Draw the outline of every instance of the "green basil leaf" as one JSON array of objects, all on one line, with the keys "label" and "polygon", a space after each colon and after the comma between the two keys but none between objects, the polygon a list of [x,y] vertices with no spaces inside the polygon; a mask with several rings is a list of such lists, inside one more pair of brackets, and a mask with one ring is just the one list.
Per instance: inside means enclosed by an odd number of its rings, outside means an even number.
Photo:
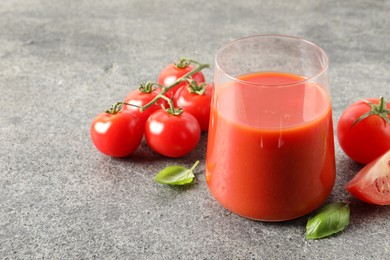
[{"label": "green basil leaf", "polygon": [[343,230],[347,227],[349,223],[350,209],[348,204],[343,202],[338,202],[327,205],[323,208],[314,216],[309,219],[306,226],[306,239],[317,239],[329,236],[335,233],[339,232]]},{"label": "green basil leaf", "polygon": [[169,166],[164,169],[157,174],[154,178],[155,181],[162,184],[177,185],[183,185],[188,184],[192,182],[195,176],[193,172],[196,167],[199,163],[199,161],[196,161],[194,165],[189,169],[179,165]]}]

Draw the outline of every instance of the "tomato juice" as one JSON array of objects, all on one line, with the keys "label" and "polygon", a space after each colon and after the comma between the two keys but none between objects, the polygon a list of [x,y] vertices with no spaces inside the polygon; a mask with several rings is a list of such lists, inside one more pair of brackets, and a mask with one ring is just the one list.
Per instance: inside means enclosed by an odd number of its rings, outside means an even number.
[{"label": "tomato juice", "polygon": [[328,94],[316,83],[294,74],[274,72],[250,73],[239,77],[237,81],[224,83],[215,89],[214,99],[212,103],[206,162],[206,179],[211,193],[224,207],[239,215],[256,220],[269,221],[278,221],[287,220],[302,216],[318,208],[331,193],[335,179],[335,160],[331,104]]}]

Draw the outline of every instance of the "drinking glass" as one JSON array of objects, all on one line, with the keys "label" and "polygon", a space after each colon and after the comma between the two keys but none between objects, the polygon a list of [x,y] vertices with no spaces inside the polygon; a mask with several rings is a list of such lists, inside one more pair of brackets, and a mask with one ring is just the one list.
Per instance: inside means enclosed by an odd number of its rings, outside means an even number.
[{"label": "drinking glass", "polygon": [[318,46],[304,39],[281,35],[256,35],[232,41],[220,49],[215,58],[214,89],[209,130],[206,163],[206,180],[211,194],[227,209],[246,218],[264,221],[281,221],[293,219],[304,215],[318,208],[327,198],[332,191],[335,179],[335,158],[333,132],[331,99],[329,91],[328,66],[328,59],[324,51]]}]

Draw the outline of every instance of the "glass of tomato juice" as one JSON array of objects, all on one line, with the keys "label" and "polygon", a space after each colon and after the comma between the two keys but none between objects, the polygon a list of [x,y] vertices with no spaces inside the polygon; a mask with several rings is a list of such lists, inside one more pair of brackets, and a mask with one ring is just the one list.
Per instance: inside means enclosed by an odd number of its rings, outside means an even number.
[{"label": "glass of tomato juice", "polygon": [[215,89],[212,103],[206,161],[206,180],[211,194],[227,209],[246,218],[264,221],[281,221],[293,219],[304,215],[316,209],[327,199],[333,188],[335,180],[335,160],[331,100],[329,90],[328,59],[324,51],[318,46],[303,39],[280,35],[257,35],[235,40],[222,47],[216,54],[214,80]]}]

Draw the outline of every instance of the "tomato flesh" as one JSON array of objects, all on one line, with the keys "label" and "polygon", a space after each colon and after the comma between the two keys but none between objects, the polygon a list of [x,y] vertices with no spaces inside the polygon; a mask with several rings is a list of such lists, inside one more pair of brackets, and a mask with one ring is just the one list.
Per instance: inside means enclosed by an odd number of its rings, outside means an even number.
[{"label": "tomato flesh", "polygon": [[365,166],[364,168],[360,170],[358,174],[346,185],[346,189],[355,197],[365,202],[378,205],[390,205],[390,149],[389,151]]}]

